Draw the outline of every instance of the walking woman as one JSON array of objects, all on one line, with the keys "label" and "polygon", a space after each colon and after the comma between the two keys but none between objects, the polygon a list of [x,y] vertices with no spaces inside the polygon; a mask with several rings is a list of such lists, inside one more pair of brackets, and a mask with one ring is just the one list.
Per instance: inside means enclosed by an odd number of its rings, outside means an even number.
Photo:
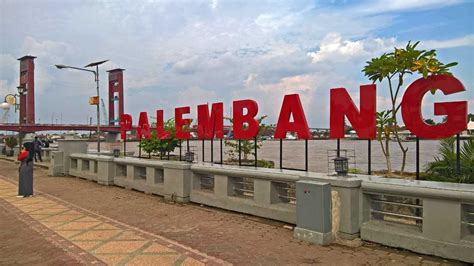
[{"label": "walking woman", "polygon": [[17,158],[20,162],[19,175],[19,184],[18,197],[26,197],[33,196],[33,167],[34,149],[34,145],[31,141],[23,144],[24,148],[20,153]]}]

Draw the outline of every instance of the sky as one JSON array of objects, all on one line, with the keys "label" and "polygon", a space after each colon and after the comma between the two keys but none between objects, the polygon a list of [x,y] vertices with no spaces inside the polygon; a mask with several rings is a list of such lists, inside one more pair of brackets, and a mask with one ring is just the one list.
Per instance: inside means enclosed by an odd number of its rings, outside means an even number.
[{"label": "sky", "polygon": [[[131,114],[136,122],[140,111],[146,111],[152,117],[157,109],[165,109],[165,118],[172,118],[174,107],[191,106],[193,119],[198,104],[224,101],[225,115],[229,116],[232,100],[253,99],[259,103],[259,115],[267,115],[266,124],[276,122],[284,94],[299,93],[309,126],[327,128],[329,124],[329,92],[331,88],[345,87],[358,105],[359,85],[372,83],[360,72],[367,60],[404,45],[409,41],[421,41],[420,47],[424,49],[437,49],[439,59],[444,63],[459,62],[451,71],[465,86],[466,92],[445,96],[440,91],[433,95],[426,95],[423,102],[423,116],[439,121],[443,118],[433,116],[433,102],[467,100],[469,112],[474,112],[474,0],[443,0],[287,1],[143,1],[139,0],[123,1],[0,0],[0,97],[17,90],[19,75],[19,58],[27,54],[36,56],[36,121],[42,123],[86,123],[92,116],[95,122],[96,109],[88,104],[88,97],[95,95],[95,83],[91,73],[69,70],[59,70],[53,65],[62,64],[81,67],[91,62],[109,59],[107,63],[100,66],[101,95],[105,99],[107,91],[107,70],[124,67],[125,101],[125,112]],[[387,83],[377,83],[377,110],[388,109],[389,96]],[[9,122],[17,121],[18,114],[9,114]],[[406,80],[405,85],[420,77],[415,75]]]}]

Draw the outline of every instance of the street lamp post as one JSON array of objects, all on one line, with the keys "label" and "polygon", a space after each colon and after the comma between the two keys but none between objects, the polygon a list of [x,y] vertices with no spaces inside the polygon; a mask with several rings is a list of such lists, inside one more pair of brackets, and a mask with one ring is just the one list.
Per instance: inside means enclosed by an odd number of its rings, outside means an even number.
[{"label": "street lamp post", "polygon": [[103,60],[105,61],[94,62],[87,65],[84,67],[96,67],[96,70],[91,70],[89,69],[70,66],[64,65],[54,65],[59,69],[63,69],[67,68],[72,69],[89,72],[93,73],[96,84],[96,91],[98,102],[96,103],[97,107],[97,151],[99,154],[100,150],[100,104],[99,106],[100,100],[99,79],[99,71],[98,66],[108,61],[109,60]]},{"label": "street lamp post", "polygon": [[[6,96],[5,94],[4,101],[1,103],[0,108],[6,111],[10,110],[10,106],[12,105],[14,106],[14,110],[15,112],[19,109],[19,105],[17,101],[18,94],[7,94]],[[8,99],[8,97],[12,97],[13,101]]]},{"label": "street lamp post", "polygon": [[[17,87],[18,93],[19,94],[7,94],[4,98],[4,102],[0,104],[0,108],[6,111],[10,110],[10,105],[14,105],[14,111],[16,112],[19,108],[20,104],[18,104],[17,99],[19,97],[27,94],[27,89],[25,85],[21,85]],[[21,148],[22,141],[21,132],[19,132],[19,140],[20,146]],[[9,103],[7,100],[9,96],[14,98],[13,99],[13,103]],[[22,121],[21,112],[20,113],[19,124],[21,127]]]}]

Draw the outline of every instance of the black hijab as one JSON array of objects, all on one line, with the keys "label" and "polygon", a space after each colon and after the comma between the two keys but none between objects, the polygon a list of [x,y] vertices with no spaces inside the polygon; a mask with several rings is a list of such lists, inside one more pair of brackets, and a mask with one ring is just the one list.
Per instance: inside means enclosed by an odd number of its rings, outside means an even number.
[{"label": "black hijab", "polygon": [[28,163],[33,161],[34,155],[34,143],[32,142],[27,142],[23,144],[23,145],[28,152],[29,153],[27,159],[26,157],[26,162]]}]

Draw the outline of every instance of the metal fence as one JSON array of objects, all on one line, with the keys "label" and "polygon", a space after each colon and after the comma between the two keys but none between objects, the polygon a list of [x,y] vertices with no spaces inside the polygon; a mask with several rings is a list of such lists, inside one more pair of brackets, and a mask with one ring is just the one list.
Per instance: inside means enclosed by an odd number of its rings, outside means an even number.
[{"label": "metal fence", "polygon": [[[251,160],[244,160],[243,155],[242,146],[243,140],[233,140],[213,139],[211,140],[186,140],[180,142],[177,149],[173,155],[161,156],[160,159],[166,160],[175,159],[182,161],[186,160],[184,155],[189,152],[192,152],[194,156],[194,161],[199,161],[217,164],[235,164],[239,166],[259,166],[259,159],[266,159],[260,155],[256,144],[254,145]],[[372,140],[358,140],[356,141],[366,142],[367,152],[367,158],[363,160],[365,163],[358,163],[357,155],[355,150],[341,147],[341,140],[336,138],[336,144],[334,149],[326,149],[327,158],[328,172],[333,172],[333,158],[343,156],[348,158],[350,166],[355,169],[360,165],[367,169],[366,174],[372,175],[373,164],[372,155]],[[278,165],[279,169],[302,171],[309,171],[309,158],[308,154],[311,152],[322,152],[309,149],[309,142],[320,141],[319,139],[300,140],[305,143],[302,149],[297,151],[304,157],[297,160],[303,164],[299,167],[288,167],[285,158],[285,143],[295,141],[295,140],[278,139],[279,144]],[[417,181],[420,177],[420,150],[422,147],[423,140],[415,137],[415,172]],[[226,148],[225,141],[236,141],[237,147],[236,161],[225,160],[225,150]],[[461,139],[459,133],[456,136],[456,172],[460,173],[461,169],[460,158],[460,153]],[[197,142],[197,145],[191,147],[190,142]],[[142,157],[141,147],[139,150],[139,157]],[[198,145],[201,147],[200,152],[196,151]],[[251,140],[247,140],[257,143],[257,138]],[[126,145],[124,141],[124,154],[126,150]],[[205,152],[210,148],[210,152]]]}]

